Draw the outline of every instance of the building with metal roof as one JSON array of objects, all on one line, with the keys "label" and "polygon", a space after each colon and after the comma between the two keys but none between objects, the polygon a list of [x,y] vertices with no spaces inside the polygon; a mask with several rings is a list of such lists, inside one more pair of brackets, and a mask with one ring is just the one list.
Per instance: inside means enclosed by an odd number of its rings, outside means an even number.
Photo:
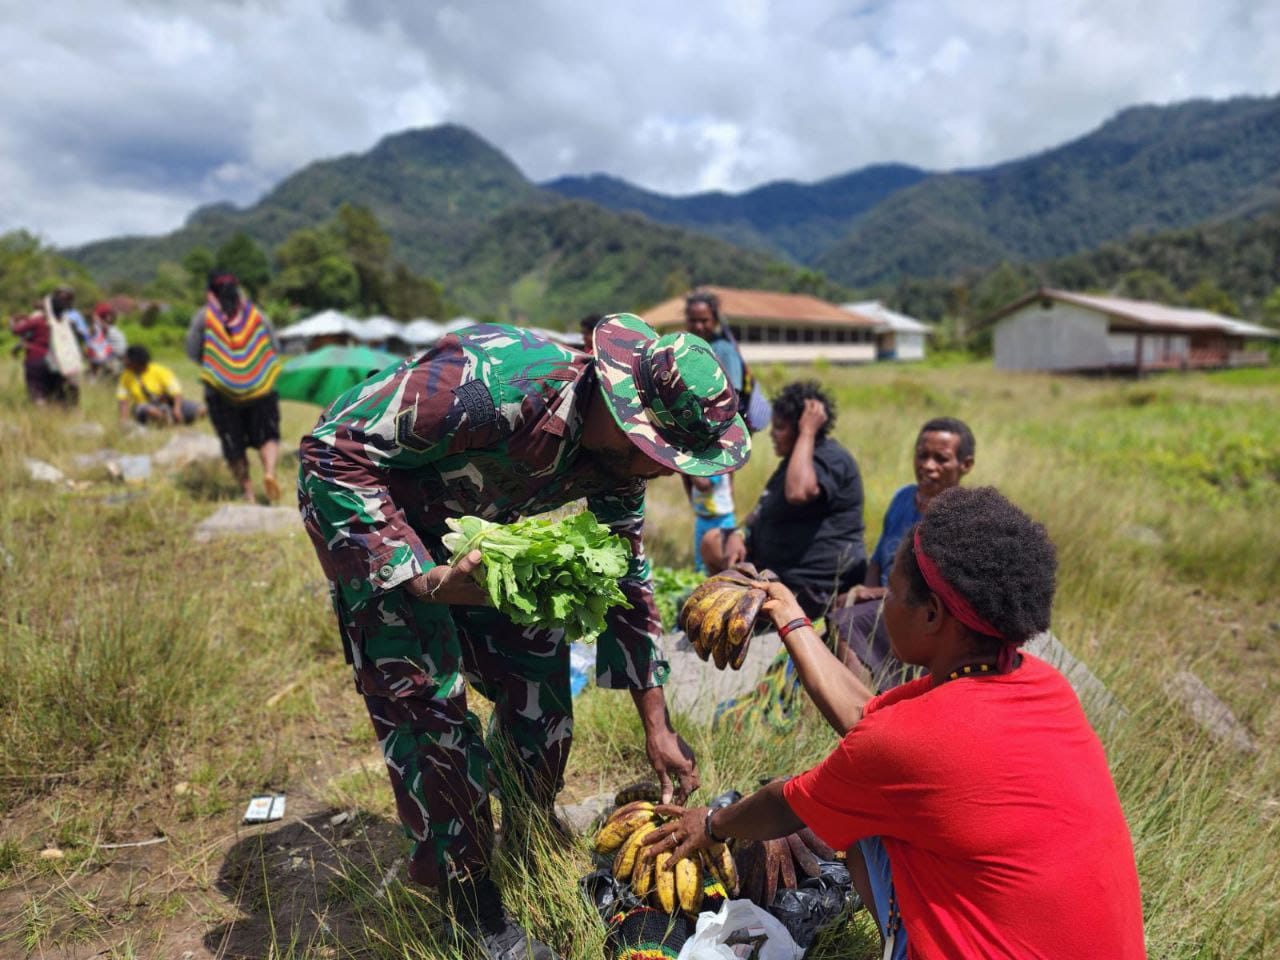
[{"label": "building with metal roof", "polygon": [[[721,318],[737,340],[744,358],[750,363],[809,363],[822,358],[833,363],[864,363],[876,360],[876,321],[851,310],[847,310],[810,295],[712,286],[698,288],[697,292],[714,294],[719,300]],[[684,327],[685,296],[678,296],[659,304],[643,314],[642,319],[657,330],[665,332]]]},{"label": "building with metal roof", "polygon": [[844,303],[842,309],[877,321],[875,329],[878,360],[912,361],[925,359],[926,338],[934,332],[931,326],[913,318],[889,309],[879,300]]},{"label": "building with metal roof", "polygon": [[1264,343],[1280,339],[1280,332],[1203,310],[1172,307],[1158,303],[1043,288],[1002,308],[992,318],[995,367],[1010,370],[1145,372],[1149,370],[1211,368],[1266,364],[1268,357]]}]

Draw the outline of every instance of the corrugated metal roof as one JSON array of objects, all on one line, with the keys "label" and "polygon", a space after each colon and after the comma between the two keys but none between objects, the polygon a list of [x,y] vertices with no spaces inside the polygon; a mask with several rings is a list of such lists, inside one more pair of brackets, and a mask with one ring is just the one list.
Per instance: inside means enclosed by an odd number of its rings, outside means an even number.
[{"label": "corrugated metal roof", "polygon": [[1076,305],[1104,314],[1112,320],[1126,325],[1164,332],[1215,332],[1255,339],[1263,338],[1274,339],[1280,338],[1280,332],[1203,310],[1174,307],[1159,303],[1102,295],[1082,294],[1050,288],[1043,288],[1000,309],[988,322],[996,322],[1031,303],[1046,299]]},{"label": "corrugated metal roof", "polygon": [[886,307],[877,300],[841,304],[842,309],[877,321],[877,332],[884,331],[931,334],[935,331],[931,326],[908,316],[896,312]]},{"label": "corrugated metal roof", "polygon": [[[719,299],[722,318],[731,322],[779,323],[783,324],[792,323],[815,326],[836,326],[863,329],[876,327],[876,321],[868,317],[852,312],[810,295],[710,286],[698,288],[698,292],[714,293]],[[656,329],[684,325],[684,310],[685,296],[681,295],[659,304],[643,314],[642,319]]]}]

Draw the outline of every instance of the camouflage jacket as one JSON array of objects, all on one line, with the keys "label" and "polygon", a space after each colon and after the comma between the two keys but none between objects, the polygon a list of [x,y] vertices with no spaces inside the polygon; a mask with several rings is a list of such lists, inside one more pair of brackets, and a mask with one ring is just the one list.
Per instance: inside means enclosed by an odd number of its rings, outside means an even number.
[{"label": "camouflage jacket", "polygon": [[621,587],[632,608],[614,608],[597,650],[597,682],[604,687],[637,689],[662,684],[667,668],[652,643],[659,624],[642,538],[645,495],[644,480],[620,481],[604,472],[580,446],[585,411],[598,383],[593,358],[512,326],[480,325],[443,337],[437,345],[350,390],[331,404],[301,446],[303,484],[324,483],[326,498],[344,500],[342,512],[349,515],[321,560],[348,603],[359,604],[432,568],[439,558],[446,518],[473,514],[499,523],[550,510],[584,497],[597,518],[630,543],[634,555]]}]

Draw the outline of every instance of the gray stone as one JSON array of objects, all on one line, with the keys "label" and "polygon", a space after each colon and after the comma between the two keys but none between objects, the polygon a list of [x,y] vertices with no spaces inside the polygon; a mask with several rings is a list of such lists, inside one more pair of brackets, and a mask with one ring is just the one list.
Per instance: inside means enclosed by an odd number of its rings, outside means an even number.
[{"label": "gray stone", "polygon": [[64,473],[53,465],[41,460],[26,457],[25,464],[29,477],[34,480],[52,483],[61,483],[65,478]]},{"label": "gray stone", "polygon": [[109,471],[121,455],[113,449],[105,448],[86,454],[78,454],[73,459],[73,463],[77,471],[88,471],[98,467],[106,467]]},{"label": "gray stone", "polygon": [[221,458],[221,446],[216,436],[206,432],[191,430],[177,430],[171,435],[166,444],[153,454],[155,465],[163,469],[179,469],[190,463],[202,460],[216,460]]},{"label": "gray stone", "polygon": [[713,662],[701,660],[682,631],[659,637],[659,643],[663,656],[669,663],[671,672],[665,687],[667,704],[673,712],[679,712],[695,722],[708,723],[713,719],[716,706],[723,701],[739,696],[753,689],[780,649],[782,643],[775,632],[762,633],[753,639],[742,667],[738,671],[716,668]]},{"label": "gray stone", "polygon": [[1045,631],[1031,639],[1023,648],[1027,652],[1051,664],[1067,679],[1077,694],[1095,729],[1109,731],[1117,721],[1128,717],[1128,712],[1104,684],[1084,663],[1073,656],[1050,631]]},{"label": "gray stone", "polygon": [[593,827],[613,805],[614,793],[602,793],[587,798],[577,803],[565,805],[557,805],[556,813],[560,820],[579,834],[589,833]]},{"label": "gray stone", "polygon": [[193,535],[196,542],[208,542],[214,539],[228,536],[262,534],[297,533],[302,529],[299,513],[295,508],[279,506],[265,506],[244,503],[224,505],[197,526]]},{"label": "gray stone", "polygon": [[150,455],[126,455],[118,458],[115,462],[118,466],[119,478],[127,483],[141,483],[150,478],[152,470],[152,463]]},{"label": "gray stone", "polygon": [[1232,712],[1197,675],[1189,671],[1179,671],[1166,683],[1166,691],[1176,700],[1185,706],[1192,718],[1202,729],[1219,742],[1245,753],[1256,753],[1258,748],[1254,738]]}]

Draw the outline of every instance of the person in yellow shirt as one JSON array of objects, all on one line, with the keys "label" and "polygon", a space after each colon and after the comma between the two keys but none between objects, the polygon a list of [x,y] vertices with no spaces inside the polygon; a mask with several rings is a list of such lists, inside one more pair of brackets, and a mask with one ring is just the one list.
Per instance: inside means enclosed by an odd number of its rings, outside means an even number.
[{"label": "person in yellow shirt", "polygon": [[206,412],[200,404],[183,398],[181,383],[170,369],[153,361],[146,347],[136,345],[128,347],[125,357],[125,368],[120,376],[117,394],[121,422],[126,422],[131,418],[144,425],[151,424],[165,426],[175,423],[190,424]]}]

